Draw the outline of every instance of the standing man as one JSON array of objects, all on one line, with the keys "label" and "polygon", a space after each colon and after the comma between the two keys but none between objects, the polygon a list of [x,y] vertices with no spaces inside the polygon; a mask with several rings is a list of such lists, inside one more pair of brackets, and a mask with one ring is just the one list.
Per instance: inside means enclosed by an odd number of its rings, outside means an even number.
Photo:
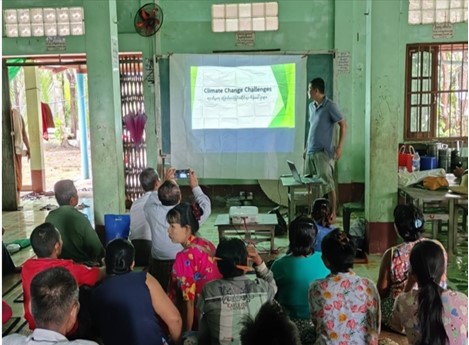
[{"label": "standing man", "polygon": [[[159,186],[158,190],[151,193],[144,207],[145,218],[150,226],[152,243],[151,256],[149,271],[160,283],[164,290],[167,292],[173,266],[177,253],[183,249],[182,245],[178,243],[173,243],[169,237],[168,232],[169,224],[166,219],[166,213],[181,202],[182,198],[179,186],[174,178],[175,168],[170,168],[165,175],[165,181]],[[198,224],[202,224],[207,220],[211,213],[211,203],[209,198],[202,190],[198,183],[197,177],[194,171],[190,170],[188,177],[188,181],[196,203],[198,203],[203,212]]]},{"label": "standing man", "polygon": [[152,192],[157,190],[160,184],[159,176],[154,168],[146,168],[140,173],[139,178],[142,189],[145,191],[145,194],[135,201],[130,208],[130,233],[129,237],[135,249],[135,264],[138,266],[148,266],[151,255],[151,249],[152,245],[151,238],[151,231],[150,226],[145,218],[144,210],[144,206]]},{"label": "standing man", "polygon": [[[30,160],[30,147],[28,138],[25,126],[24,121],[19,111],[15,107],[11,111],[12,130],[15,152],[15,170],[16,180],[17,196],[17,200],[18,206],[20,199],[20,192],[22,188],[22,158],[25,154]],[[23,145],[27,148],[23,152]]]},{"label": "standing man", "polygon": [[[308,96],[312,101],[309,106],[309,118],[310,126],[308,136],[307,146],[305,150],[306,160],[305,173],[319,176],[327,183],[321,187],[321,195],[328,194],[329,199],[332,207],[331,221],[335,223],[337,206],[337,199],[335,187],[334,175],[335,161],[341,157],[347,126],[345,119],[339,110],[336,104],[325,95],[325,84],[323,78],[315,78],[310,83],[308,89]],[[336,122],[340,127],[338,144],[334,148],[333,138],[334,130]]]}]

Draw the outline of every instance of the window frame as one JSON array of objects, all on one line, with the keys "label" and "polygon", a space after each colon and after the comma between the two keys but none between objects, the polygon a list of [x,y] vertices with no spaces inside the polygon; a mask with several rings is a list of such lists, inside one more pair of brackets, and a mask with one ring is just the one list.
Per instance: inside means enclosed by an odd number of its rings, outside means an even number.
[{"label": "window frame", "polygon": [[[468,42],[463,42],[425,43],[415,43],[406,45],[405,73],[404,118],[404,141],[423,141],[436,140],[445,142],[450,141],[462,140],[466,141],[468,136],[448,137],[438,137],[438,119],[436,98],[447,91],[438,89],[438,68],[440,63],[439,58],[440,52],[446,50],[467,50]],[[421,131],[411,132],[411,127],[412,119],[411,115],[412,103],[412,95],[422,95],[426,93],[422,89],[422,81],[426,78],[430,78],[430,104],[429,110],[430,112],[429,131]],[[431,59],[430,76],[426,77],[422,76],[423,64],[420,64],[420,70],[417,77],[412,77],[412,57],[415,52],[424,52],[426,51],[431,53]],[[420,82],[420,91],[416,92],[412,92],[412,82],[416,80]],[[458,92],[468,92],[468,89],[458,89],[449,93],[452,95]],[[425,104],[420,101],[417,107],[420,111]]]}]

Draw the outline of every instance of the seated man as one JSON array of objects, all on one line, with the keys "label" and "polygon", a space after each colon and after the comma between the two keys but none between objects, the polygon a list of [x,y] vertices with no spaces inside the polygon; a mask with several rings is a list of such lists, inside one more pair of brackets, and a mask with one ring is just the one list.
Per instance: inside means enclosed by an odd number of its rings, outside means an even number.
[{"label": "seated man", "polygon": [[130,209],[130,233],[129,237],[135,249],[135,264],[138,266],[148,266],[151,253],[151,232],[150,227],[145,218],[144,210],[144,206],[148,199],[152,191],[156,191],[161,183],[157,172],[152,168],[146,168],[140,173],[139,178],[141,186],[145,192],[143,196],[134,201]]},{"label": "seated man", "polygon": [[75,264],[72,260],[58,259],[60,255],[62,247],[62,242],[60,232],[50,223],[43,223],[35,228],[30,236],[31,245],[38,258],[31,258],[24,263],[21,274],[24,297],[24,302],[25,318],[28,322],[30,329],[35,329],[36,325],[30,310],[30,287],[32,279],[40,272],[52,267],[64,267],[69,270],[80,286],[85,285],[93,286],[104,277],[105,271],[104,267],[100,268],[94,267],[91,268],[81,264]]},{"label": "seated man", "polygon": [[[180,189],[174,178],[175,169],[171,167],[166,174],[166,179],[157,191],[151,193],[144,207],[145,218],[149,223],[152,235],[152,245],[151,254],[152,258],[150,264],[149,273],[153,275],[159,282],[165,291],[167,292],[172,269],[177,253],[183,249],[182,245],[173,243],[169,237],[168,232],[169,225],[166,219],[166,213],[180,203],[182,199]],[[198,183],[198,180],[194,171],[190,170],[188,178],[196,203],[198,203],[203,212],[198,224],[202,224],[207,220],[211,213],[211,206],[210,199],[203,192]]]},{"label": "seated man", "polygon": [[63,242],[61,258],[66,259],[71,259],[76,262],[86,264],[92,266],[101,265],[105,253],[104,248],[90,222],[85,215],[75,208],[78,203],[78,193],[72,180],[60,180],[54,186],[54,193],[59,206],[56,210],[51,211],[46,218],[45,221],[53,224],[60,232]]},{"label": "seated man", "polygon": [[65,335],[71,331],[75,324],[80,306],[78,299],[78,286],[75,279],[67,269],[62,267],[53,267],[45,270],[37,274],[31,282],[31,308],[37,327],[32,334],[28,336],[17,334],[13,334],[6,336],[1,340],[4,345],[58,344],[96,345],[98,344],[92,341],[82,340],[68,341]]}]

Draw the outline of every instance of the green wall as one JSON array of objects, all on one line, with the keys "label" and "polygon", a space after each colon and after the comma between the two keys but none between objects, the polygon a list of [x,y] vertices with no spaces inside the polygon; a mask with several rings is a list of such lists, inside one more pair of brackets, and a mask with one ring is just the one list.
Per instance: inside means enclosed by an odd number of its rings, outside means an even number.
[{"label": "green wall", "polygon": [[[391,212],[396,200],[397,178],[396,174],[397,156],[397,145],[403,138],[405,44],[420,42],[467,41],[467,23],[454,25],[454,38],[436,41],[432,37],[432,25],[407,25],[408,0],[297,0],[279,0],[279,30],[275,32],[257,32],[255,45],[251,47],[235,47],[235,33],[212,33],[211,28],[211,5],[237,1],[163,0],[158,1],[164,12],[164,21],[160,32],[152,38],[143,38],[134,33],[133,24],[135,12],[147,0],[117,0],[117,16],[120,51],[142,51],[145,58],[150,58],[152,54],[191,53],[210,53],[215,50],[254,50],[277,49],[288,53],[346,52],[350,52],[350,72],[339,72],[335,66],[333,97],[345,115],[349,126],[346,139],[343,158],[338,163],[339,183],[357,182],[366,184],[367,219],[376,222],[387,222],[391,220]],[[3,38],[3,55],[19,55],[47,53],[44,38],[34,39],[19,38],[12,39]],[[3,8],[14,8],[36,6],[63,6],[63,0],[36,1],[16,0],[3,0]],[[146,113],[151,114],[159,111],[159,87],[145,83]],[[149,115],[147,138],[153,144],[149,145],[149,165],[155,165],[158,150],[154,119]],[[84,37],[67,37],[67,53],[84,53],[87,36],[94,33],[89,31]],[[69,0],[66,6],[83,5],[85,0]],[[100,23],[93,23],[96,30],[100,30]]]}]

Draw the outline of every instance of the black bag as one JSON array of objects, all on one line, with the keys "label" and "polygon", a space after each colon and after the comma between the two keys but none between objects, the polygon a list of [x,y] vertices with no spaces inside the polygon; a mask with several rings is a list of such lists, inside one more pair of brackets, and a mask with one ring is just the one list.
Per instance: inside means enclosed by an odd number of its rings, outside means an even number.
[{"label": "black bag", "polygon": [[281,214],[279,210],[280,208],[280,206],[278,206],[267,213],[272,214],[276,214],[278,223],[275,227],[275,236],[278,236],[283,235],[287,233],[287,224],[284,218]]}]

